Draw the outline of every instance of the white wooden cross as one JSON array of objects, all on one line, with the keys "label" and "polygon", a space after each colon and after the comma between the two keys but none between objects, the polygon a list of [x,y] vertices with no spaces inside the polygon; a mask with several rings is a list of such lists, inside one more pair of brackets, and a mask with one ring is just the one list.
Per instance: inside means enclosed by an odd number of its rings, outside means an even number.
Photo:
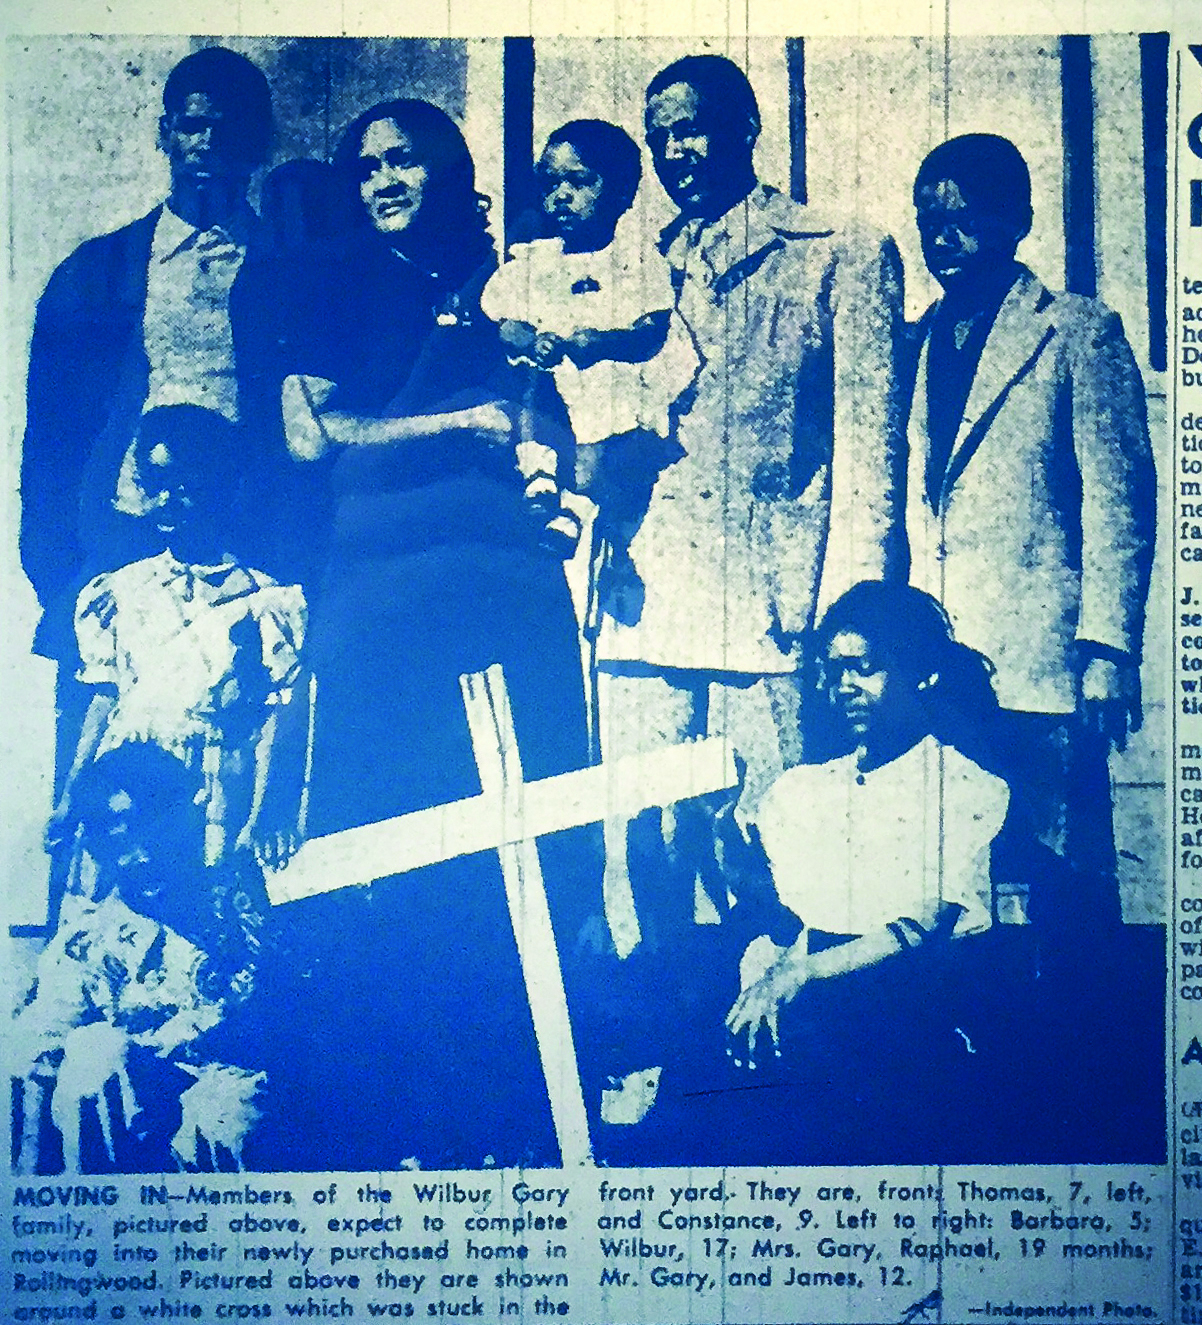
[{"label": "white wooden cross", "polygon": [[644,810],[735,786],[738,778],[729,745],[718,738],[696,740],[535,781],[524,780],[507,689],[499,664],[460,678],[473,748],[482,788],[482,794],[307,841],[285,867],[268,876],[267,894],[274,905],[369,882],[482,851],[497,850],[563,1166],[591,1164],[588,1128],[561,971],[537,849],[538,837],[604,820],[632,819]]}]

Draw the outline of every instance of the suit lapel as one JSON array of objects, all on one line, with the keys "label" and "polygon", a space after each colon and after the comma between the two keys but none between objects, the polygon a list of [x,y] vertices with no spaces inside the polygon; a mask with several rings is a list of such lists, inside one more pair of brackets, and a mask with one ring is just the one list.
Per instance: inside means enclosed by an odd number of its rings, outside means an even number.
[{"label": "suit lapel", "polygon": [[938,512],[938,503],[933,503],[930,495],[927,474],[931,444],[928,423],[929,394],[928,383],[929,350],[935,314],[940,306],[936,303],[929,306],[913,328],[912,375],[907,380],[912,387],[908,429],[909,458],[907,480],[908,489],[917,500],[915,510],[921,509],[926,512]]},{"label": "suit lapel", "polygon": [[160,205],[147,215],[120,232],[121,243],[110,275],[117,287],[112,293],[117,303],[130,308],[139,318],[143,313],[147,295],[148,269],[152,251],[154,234],[164,206]]},{"label": "suit lapel", "polygon": [[786,239],[829,237],[833,232],[829,224],[763,185],[758,185],[747,198],[714,223],[699,227],[693,222],[673,235],[673,245],[679,249],[678,262],[682,267],[690,250],[694,248],[708,275],[707,282],[719,304],[735,289],[750,279],[772,255],[784,248]]},{"label": "suit lapel", "polygon": [[1030,368],[1057,332],[1051,311],[1053,303],[1052,295],[1031,273],[1024,270],[1003,302],[985,343],[950,457],[939,504],[945,507],[948,493],[975,453],[1010,389]]}]

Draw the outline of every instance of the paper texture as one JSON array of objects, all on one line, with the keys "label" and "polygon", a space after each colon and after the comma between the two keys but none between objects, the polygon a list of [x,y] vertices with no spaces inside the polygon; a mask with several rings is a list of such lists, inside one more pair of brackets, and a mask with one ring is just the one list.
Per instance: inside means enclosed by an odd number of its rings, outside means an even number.
[{"label": "paper texture", "polygon": [[1201,943],[1199,717],[1202,500],[1202,136],[1202,34],[1183,5],[864,6],[855,11],[612,6],[177,10],[64,5],[4,26],[7,282],[2,811],[11,1135],[0,1280],[5,1319],[555,1316],[584,1323],[1202,1319]]}]

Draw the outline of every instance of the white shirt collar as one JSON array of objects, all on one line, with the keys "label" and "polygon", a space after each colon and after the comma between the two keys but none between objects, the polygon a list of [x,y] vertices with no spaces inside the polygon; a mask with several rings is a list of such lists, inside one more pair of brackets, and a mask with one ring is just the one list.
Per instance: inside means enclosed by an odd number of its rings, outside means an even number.
[{"label": "white shirt collar", "polygon": [[204,231],[184,220],[174,213],[168,204],[164,202],[155,226],[151,254],[152,261],[166,261],[191,244],[200,233],[210,233],[224,235],[232,244],[244,249],[246,245],[246,236],[254,220],[253,214],[247,209],[236,216],[229,224],[215,225]]}]

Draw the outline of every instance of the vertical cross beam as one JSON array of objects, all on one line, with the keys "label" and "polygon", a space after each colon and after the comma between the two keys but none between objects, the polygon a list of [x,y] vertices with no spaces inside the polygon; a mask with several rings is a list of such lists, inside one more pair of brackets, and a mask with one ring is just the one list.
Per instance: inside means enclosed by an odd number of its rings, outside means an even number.
[{"label": "vertical cross beam", "polygon": [[[498,849],[506,896],[564,1168],[592,1164],[587,1118],[560,965],[536,841],[529,839],[500,845]],[[483,672],[460,677],[472,744],[483,792],[521,803],[524,781],[509,699],[501,667],[495,664]]]}]

